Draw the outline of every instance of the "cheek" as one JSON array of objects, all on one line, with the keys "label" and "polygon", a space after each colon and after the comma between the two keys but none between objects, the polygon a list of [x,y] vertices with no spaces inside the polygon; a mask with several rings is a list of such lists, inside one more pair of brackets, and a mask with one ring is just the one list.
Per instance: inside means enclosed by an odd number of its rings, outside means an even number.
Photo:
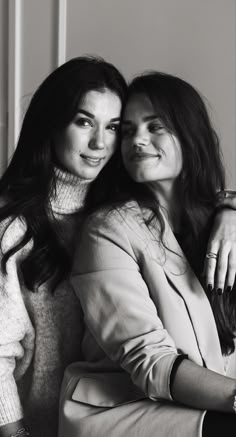
[{"label": "cheek", "polygon": [[74,137],[73,139],[73,135],[63,135],[60,139],[60,141],[56,144],[55,149],[55,153],[57,158],[61,164],[66,166],[67,164],[70,165],[77,160],[80,154],[82,148],[80,147],[81,145],[77,140],[76,142]]},{"label": "cheek", "polygon": [[175,170],[176,176],[179,175],[182,170],[183,166],[183,156],[181,147],[177,139],[174,139],[174,141],[170,147],[171,165]]},{"label": "cheek", "polygon": [[180,174],[183,168],[183,158],[182,151],[180,150],[178,150],[176,154],[176,158],[177,168],[178,174]]}]

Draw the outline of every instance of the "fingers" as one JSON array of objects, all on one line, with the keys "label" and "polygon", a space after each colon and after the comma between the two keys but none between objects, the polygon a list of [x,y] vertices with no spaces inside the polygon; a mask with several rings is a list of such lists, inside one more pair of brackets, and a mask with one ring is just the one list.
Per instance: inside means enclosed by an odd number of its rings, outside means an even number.
[{"label": "fingers", "polygon": [[221,295],[224,292],[225,288],[226,281],[228,269],[228,262],[230,250],[230,244],[226,243],[224,245],[220,247],[218,254],[218,256],[215,274],[215,288],[217,292],[217,294]]},{"label": "fingers", "polygon": [[231,251],[228,258],[228,268],[225,286],[226,291],[231,291],[233,287],[235,281],[236,271],[236,248],[233,249],[235,250],[231,250]]},{"label": "fingers", "polygon": [[220,245],[214,242],[208,246],[207,254],[211,253],[217,255],[217,257],[211,257],[205,259],[204,272],[206,280],[208,291],[216,291],[220,295],[225,291],[230,292],[234,284],[235,280],[236,272],[236,244],[229,241],[221,241]]},{"label": "fingers", "polygon": [[[213,253],[213,257],[206,257],[205,261],[204,272],[209,292],[212,289],[220,294],[226,290],[231,290],[234,284],[236,271],[236,211],[224,209],[216,214],[208,245],[206,254]],[[231,190],[229,196],[224,199],[223,202],[231,201],[230,205],[232,209],[232,202],[234,202],[236,208],[236,197]],[[217,255],[214,259],[214,254]]]},{"label": "fingers", "polygon": [[[212,291],[215,287],[215,277],[216,273],[217,259],[209,257],[208,259],[206,256],[204,266],[204,274],[208,291]],[[208,244],[207,250],[207,254],[218,254],[219,246],[216,242],[213,241]]]}]

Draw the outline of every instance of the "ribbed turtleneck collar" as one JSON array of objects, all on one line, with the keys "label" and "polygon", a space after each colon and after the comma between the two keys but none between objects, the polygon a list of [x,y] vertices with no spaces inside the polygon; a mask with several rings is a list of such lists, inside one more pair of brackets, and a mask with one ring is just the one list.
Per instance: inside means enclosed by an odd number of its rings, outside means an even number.
[{"label": "ribbed turtleneck collar", "polygon": [[55,195],[51,200],[51,204],[53,212],[60,214],[70,214],[78,212],[84,205],[86,195],[91,181],[79,178],[79,177],[63,170],[55,166],[56,184],[56,190]]}]

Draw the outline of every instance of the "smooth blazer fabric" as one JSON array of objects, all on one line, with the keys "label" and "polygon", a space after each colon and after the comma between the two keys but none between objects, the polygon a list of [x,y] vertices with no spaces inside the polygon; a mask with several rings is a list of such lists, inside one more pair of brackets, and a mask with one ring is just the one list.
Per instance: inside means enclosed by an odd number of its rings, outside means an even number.
[{"label": "smooth blazer fabric", "polygon": [[[104,212],[89,219],[85,225],[79,241],[71,282],[83,308],[85,325],[85,333],[82,347],[85,361],[81,363],[76,363],[67,369],[62,388],[60,410],[60,436],[120,437],[124,436],[161,437],[200,437],[204,412],[177,405],[173,402],[170,391],[170,375],[174,361],[179,354],[187,354],[190,359],[199,364],[222,374],[227,372],[221,352],[216,326],[209,302],[202,287],[189,265],[165,218],[164,249],[160,242],[158,226],[149,228],[144,223],[141,212],[136,203],[132,203],[118,210]],[[235,355],[231,355],[227,363],[231,376],[236,377]]]}]

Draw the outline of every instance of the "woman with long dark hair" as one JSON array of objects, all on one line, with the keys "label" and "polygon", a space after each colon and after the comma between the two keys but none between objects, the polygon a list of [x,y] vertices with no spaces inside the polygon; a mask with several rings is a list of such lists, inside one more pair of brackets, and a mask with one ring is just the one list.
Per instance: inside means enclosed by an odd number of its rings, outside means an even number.
[{"label": "woman with long dark hair", "polygon": [[[109,193],[110,182],[114,174],[116,159],[121,107],[126,95],[126,82],[117,69],[102,59],[91,57],[81,57],[70,60],[49,75],[34,94],[24,119],[17,147],[9,166],[0,181],[0,236],[1,240],[0,321],[0,437],[11,436],[57,437],[59,389],[65,367],[80,357],[80,342],[82,330],[79,304],[67,280],[74,251],[74,237],[78,232],[83,215],[86,195],[90,193],[90,202],[98,200]],[[93,180],[96,186],[96,200],[93,196]],[[100,189],[100,177],[103,182],[103,190]]]},{"label": "woman with long dark hair", "polygon": [[[203,99],[191,85],[176,77],[162,73],[153,72],[135,78],[129,87],[128,98],[123,111],[122,128],[122,156],[126,170],[120,173],[120,189],[115,197],[87,220],[80,235],[71,282],[82,306],[85,324],[85,331],[82,346],[84,362],[69,366],[66,372],[61,395],[60,436],[122,436],[169,437],[220,436],[223,428],[226,436],[236,435],[236,357],[235,346],[236,324],[236,295],[233,287],[234,275],[229,274],[224,287],[210,283],[206,284],[202,275],[209,233],[217,203],[217,191],[224,188],[224,174],[217,137],[211,125]],[[207,257],[217,265],[219,252],[207,252]],[[234,253],[229,255],[231,265],[234,260]]]}]

